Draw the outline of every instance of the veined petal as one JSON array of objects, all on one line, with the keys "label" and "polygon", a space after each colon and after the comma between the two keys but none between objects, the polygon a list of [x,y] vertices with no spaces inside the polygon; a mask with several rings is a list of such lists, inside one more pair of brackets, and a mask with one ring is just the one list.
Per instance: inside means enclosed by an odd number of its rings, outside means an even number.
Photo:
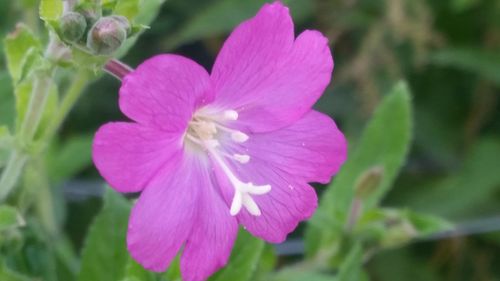
[{"label": "veined petal", "polygon": [[[181,270],[184,281],[201,281],[205,280],[217,270],[226,264],[230,255],[237,234],[238,226],[236,218],[230,215],[228,206],[216,188],[213,186],[200,186],[199,194],[200,198],[197,207],[197,216],[194,222],[193,229],[186,242],[181,259]],[[217,184],[211,171],[207,169],[203,173],[206,180]]]},{"label": "veined petal", "polygon": [[181,152],[182,143],[180,134],[167,133],[153,128],[143,126],[135,123],[118,122],[114,122],[103,125],[96,133],[93,143],[92,153],[93,161],[99,172],[112,187],[120,192],[137,192],[142,190],[158,172],[168,173],[173,163],[172,158]]},{"label": "veined petal", "polygon": [[311,111],[291,126],[275,131],[266,133],[254,134],[249,139],[244,145],[248,154],[254,159],[259,158],[268,163],[290,174],[303,179],[307,182],[315,182],[328,183],[333,175],[337,172],[346,159],[347,155],[347,143],[343,134],[337,127],[334,121],[328,116],[316,111]]},{"label": "veined petal", "polygon": [[204,68],[191,60],[181,56],[164,54],[153,57],[144,62],[124,78],[120,90],[119,106],[122,112],[135,121],[141,124],[155,127],[170,132],[180,132],[185,130],[195,109],[212,101],[214,96],[208,73]]},{"label": "veined petal", "polygon": [[[277,243],[286,239],[287,234],[294,230],[299,222],[310,217],[313,213],[317,206],[317,197],[315,191],[308,183],[314,181],[326,183],[335,174],[346,159],[347,149],[346,140],[330,117],[315,111],[311,111],[291,126],[272,132],[252,134],[247,141],[243,143],[225,142],[226,154],[246,152],[249,156],[249,161],[243,164],[229,160],[227,164],[233,173],[240,181],[247,183],[252,182],[254,186],[271,185],[270,191],[262,193],[249,192],[255,205],[253,209],[259,210],[259,215],[251,214],[247,208],[242,208],[237,216],[239,222],[244,225],[249,232],[270,242]],[[235,194],[234,188],[228,180],[227,174],[221,169],[215,169],[226,202],[231,202]]]},{"label": "veined petal", "polygon": [[155,178],[142,193],[132,210],[127,237],[127,245],[132,257],[146,268],[155,271],[164,271],[176,255],[183,243],[187,240],[196,224],[199,200],[199,192],[204,188],[211,188],[211,183],[207,178],[201,160],[187,155],[176,158],[178,166],[169,173]]},{"label": "veined petal", "polygon": [[223,109],[231,108],[239,113],[238,122],[247,126],[251,132],[262,132],[274,130],[289,125],[309,111],[313,105],[321,95],[330,81],[333,68],[333,60],[326,38],[316,31],[304,31],[294,42],[293,25],[288,9],[279,2],[264,5],[255,17],[243,23],[235,29],[227,40],[218,56],[211,75],[217,96],[213,106]]}]

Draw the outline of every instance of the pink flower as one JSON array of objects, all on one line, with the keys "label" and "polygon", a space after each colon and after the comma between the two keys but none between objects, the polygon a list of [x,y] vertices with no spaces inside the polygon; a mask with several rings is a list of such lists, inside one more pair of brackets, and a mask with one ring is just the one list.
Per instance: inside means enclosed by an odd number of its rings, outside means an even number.
[{"label": "pink flower", "polygon": [[120,91],[119,107],[134,122],[115,122],[104,125],[96,134],[93,146],[93,160],[101,174],[113,188],[120,192],[142,192],[132,211],[129,224],[127,243],[131,255],[146,268],[156,271],[164,271],[182,247],[181,268],[184,280],[203,280],[226,264],[236,237],[239,223],[254,235],[272,243],[282,243],[299,222],[310,217],[317,206],[317,196],[308,182],[327,183],[346,159],[346,142],[343,135],[329,117],[311,109],[331,80],[333,62],[326,38],[316,31],[304,31],[295,40],[293,24],[287,8],[277,2],[264,5],[255,17],[239,25],[228,38],[217,58],[211,74],[198,64],[184,57],[173,55],[159,55],[147,60],[124,78]]}]

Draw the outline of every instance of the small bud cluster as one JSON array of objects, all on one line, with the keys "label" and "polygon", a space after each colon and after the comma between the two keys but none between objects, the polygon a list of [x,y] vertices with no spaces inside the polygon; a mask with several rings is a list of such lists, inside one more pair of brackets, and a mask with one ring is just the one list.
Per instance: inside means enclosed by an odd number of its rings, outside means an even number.
[{"label": "small bud cluster", "polygon": [[66,12],[60,19],[60,35],[63,41],[69,44],[76,45],[95,55],[110,55],[120,48],[131,33],[131,25],[126,17],[117,15],[102,16],[101,12],[92,7],[80,6],[73,11]]}]

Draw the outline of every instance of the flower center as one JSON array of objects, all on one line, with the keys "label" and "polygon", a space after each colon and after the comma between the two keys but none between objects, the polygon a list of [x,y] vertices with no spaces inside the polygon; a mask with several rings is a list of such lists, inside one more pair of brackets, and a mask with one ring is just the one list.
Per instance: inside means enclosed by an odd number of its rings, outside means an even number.
[{"label": "flower center", "polygon": [[251,182],[243,182],[234,174],[227,162],[228,161],[236,161],[239,165],[248,163],[251,159],[249,155],[237,153],[230,154],[225,151],[221,144],[220,139],[229,135],[232,142],[239,144],[246,142],[250,137],[243,132],[226,127],[224,123],[228,121],[234,121],[238,119],[238,113],[233,110],[227,110],[220,114],[206,114],[203,110],[199,110],[194,114],[193,118],[190,122],[186,134],[185,140],[205,151],[212,159],[214,163],[219,166],[221,170],[234,188],[234,194],[229,212],[233,216],[237,215],[244,206],[250,214],[257,216],[261,216],[261,211],[251,195],[262,195],[270,192],[271,188],[270,184],[264,185],[255,185]]}]

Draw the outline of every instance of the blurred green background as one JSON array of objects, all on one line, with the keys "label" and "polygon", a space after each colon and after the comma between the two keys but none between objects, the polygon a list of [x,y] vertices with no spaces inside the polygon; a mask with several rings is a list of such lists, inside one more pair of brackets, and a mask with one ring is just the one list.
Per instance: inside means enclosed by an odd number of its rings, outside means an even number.
[{"label": "blurred green background", "polygon": [[[351,146],[356,145],[362,130],[379,103],[397,81],[406,79],[412,94],[414,123],[413,140],[407,161],[390,192],[383,202],[384,206],[401,207],[441,216],[464,227],[463,231],[471,234],[410,243],[402,248],[386,250],[375,255],[365,266],[371,280],[392,281],[472,280],[485,281],[500,280],[500,0],[288,0],[297,34],[306,29],[318,29],[329,38],[335,61],[333,81],[317,105],[317,109],[331,115],[348,137]],[[118,81],[106,74],[90,85],[66,121],[55,144],[49,150],[47,158],[51,183],[65,199],[59,208],[60,219],[69,238],[69,242],[78,252],[91,222],[101,205],[101,191],[89,188],[101,180],[91,163],[90,150],[92,135],[100,125],[108,121],[124,119],[117,106]],[[134,67],[150,56],[161,53],[175,53],[187,56],[210,69],[219,49],[230,31],[241,21],[254,15],[265,0],[168,0],[162,6],[158,16],[122,61]],[[37,0],[16,1],[0,0],[0,37],[4,37],[21,20],[37,31],[44,26],[37,18]],[[6,112],[14,108],[9,79],[3,54],[0,58],[0,123],[14,122]],[[278,256],[278,266],[300,258],[300,254]],[[31,264],[27,266],[32,273],[43,272],[43,262],[37,268]],[[47,258],[32,248],[33,259],[42,261]],[[301,239],[301,229],[291,237]],[[38,239],[35,230],[32,239]]]}]

